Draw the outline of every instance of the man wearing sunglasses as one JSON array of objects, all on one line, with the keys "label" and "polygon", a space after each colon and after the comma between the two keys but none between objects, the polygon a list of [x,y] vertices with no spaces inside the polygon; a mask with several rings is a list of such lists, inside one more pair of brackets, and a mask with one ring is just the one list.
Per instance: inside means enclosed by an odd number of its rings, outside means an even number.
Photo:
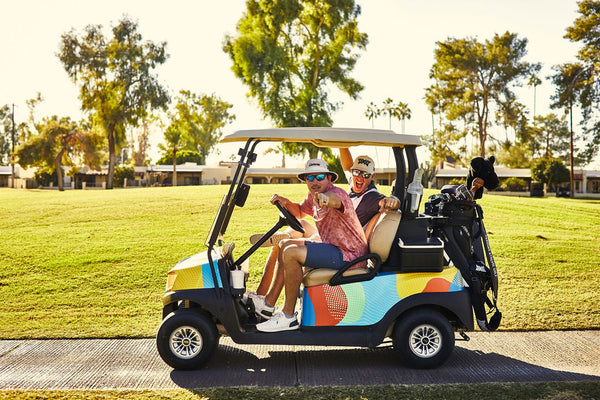
[{"label": "man wearing sunglasses", "polygon": [[371,157],[364,155],[359,156],[353,161],[350,151],[346,148],[340,148],[340,155],[342,167],[347,171],[351,173],[351,178],[350,187],[348,191],[359,219],[364,229],[374,215],[385,209],[394,210],[399,208],[400,204],[399,199],[394,196],[387,197],[379,192],[374,183],[375,163]]},{"label": "man wearing sunglasses", "polygon": [[256,326],[257,330],[265,332],[273,332],[298,329],[299,325],[295,311],[296,298],[302,281],[303,267],[340,269],[348,262],[367,253],[368,249],[365,235],[348,194],[343,190],[333,185],[337,178],[337,174],[329,170],[326,162],[319,159],[312,159],[307,162],[305,171],[297,177],[306,184],[309,192],[303,202],[295,203],[284,197],[274,194],[271,199],[271,203],[278,202],[298,219],[311,215],[314,220],[320,240],[314,241],[304,238],[290,238],[280,242],[274,279],[266,296],[251,296],[257,310],[273,312],[275,303],[284,288],[285,299],[282,312],[274,314],[269,320]]}]

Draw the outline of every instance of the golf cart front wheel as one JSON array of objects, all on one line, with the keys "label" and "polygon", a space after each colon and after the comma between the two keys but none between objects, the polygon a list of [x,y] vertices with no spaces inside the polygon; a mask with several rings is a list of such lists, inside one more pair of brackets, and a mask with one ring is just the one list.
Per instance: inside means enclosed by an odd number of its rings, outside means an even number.
[{"label": "golf cart front wheel", "polygon": [[451,354],[454,348],[455,342],[453,329],[446,317],[434,310],[426,309],[422,309],[411,312],[397,321],[393,334],[393,341],[395,350],[401,359],[402,363],[411,368],[424,369],[435,368],[443,364]]},{"label": "golf cart front wheel", "polygon": [[157,343],[158,351],[162,359],[170,366],[175,369],[182,370],[190,370],[199,368],[211,359],[218,343],[218,333],[214,323],[205,313],[190,311],[175,311],[165,318],[159,329],[157,336]]}]

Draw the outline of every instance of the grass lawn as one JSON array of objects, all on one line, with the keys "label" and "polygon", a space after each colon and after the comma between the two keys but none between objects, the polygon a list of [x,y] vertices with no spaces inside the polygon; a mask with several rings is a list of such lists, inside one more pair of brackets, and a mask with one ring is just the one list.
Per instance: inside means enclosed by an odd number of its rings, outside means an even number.
[{"label": "grass lawn", "polygon": [[[3,300],[0,339],[106,337],[150,337],[155,335],[161,319],[161,299],[168,270],[179,260],[205,249],[204,243],[226,186],[197,186],[189,187],[91,191],[49,191],[0,189],[0,231],[2,235],[0,281],[0,295]],[[478,202],[483,206],[486,226],[500,275],[500,307],[504,317],[500,330],[591,329],[600,328],[600,295],[597,288],[600,269],[600,201],[558,198],[521,198],[488,195]],[[248,237],[253,233],[266,231],[276,222],[278,211],[267,201],[274,192],[298,201],[307,193],[304,185],[253,185],[245,208],[236,208],[225,239],[236,243],[235,255],[241,255],[249,246]],[[251,257],[251,288],[256,288],[268,249],[261,249]],[[379,188],[386,194],[390,188]]]},{"label": "grass lawn", "polygon": [[513,383],[418,385],[390,385],[368,386],[271,388],[224,388],[187,390],[99,391],[4,391],[0,391],[0,399],[22,400],[37,399],[75,399],[79,400],[112,399],[147,400],[151,399],[174,400],[217,400],[270,399],[279,398],[289,400],[295,399],[326,400],[369,400],[392,399],[421,400],[436,400],[440,399],[451,400],[482,399],[491,400],[571,400],[598,399],[600,392],[600,382],[584,382]]}]

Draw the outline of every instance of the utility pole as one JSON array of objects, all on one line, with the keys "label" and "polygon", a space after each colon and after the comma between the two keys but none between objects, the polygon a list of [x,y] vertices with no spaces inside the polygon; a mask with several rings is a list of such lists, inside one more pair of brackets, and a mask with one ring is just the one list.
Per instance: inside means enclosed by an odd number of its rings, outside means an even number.
[{"label": "utility pole", "polygon": [[15,165],[14,161],[15,143],[15,132],[14,111],[14,102],[12,105],[12,110],[11,119],[12,123],[11,140],[11,153],[10,157],[11,167],[11,186],[14,190],[15,186]]}]

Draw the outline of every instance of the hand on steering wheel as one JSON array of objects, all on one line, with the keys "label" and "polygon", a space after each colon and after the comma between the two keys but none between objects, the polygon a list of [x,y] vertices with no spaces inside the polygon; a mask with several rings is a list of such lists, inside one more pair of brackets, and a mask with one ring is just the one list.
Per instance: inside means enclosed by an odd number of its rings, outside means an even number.
[{"label": "hand on steering wheel", "polygon": [[278,200],[273,203],[279,210],[281,214],[291,228],[302,233],[306,233],[302,225],[298,219],[285,208],[281,205],[281,204]]}]

